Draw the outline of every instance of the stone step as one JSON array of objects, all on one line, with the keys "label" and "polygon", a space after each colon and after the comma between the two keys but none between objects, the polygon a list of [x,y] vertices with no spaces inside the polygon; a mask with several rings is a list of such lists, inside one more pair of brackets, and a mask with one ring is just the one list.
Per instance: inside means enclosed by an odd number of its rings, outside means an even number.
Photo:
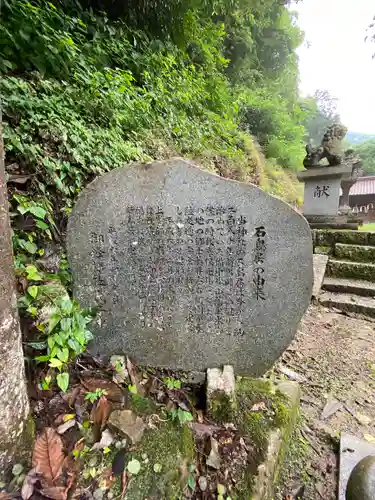
[{"label": "stone step", "polygon": [[375,245],[375,232],[371,232],[350,230],[325,230],[313,229],[313,236],[314,246],[332,246],[336,243],[340,243],[358,245]]},{"label": "stone step", "polygon": [[331,277],[360,279],[375,282],[375,264],[358,262],[354,262],[342,260],[337,260],[330,258],[327,264],[326,275]]},{"label": "stone step", "polygon": [[375,263],[375,246],[361,245],[356,245],[340,243],[335,243],[334,254],[337,259],[341,259],[350,261],[363,262],[368,262]]},{"label": "stone step", "polygon": [[324,230],[322,229],[343,230],[358,230],[359,223],[322,223],[310,222],[309,224],[312,229],[319,229]]},{"label": "stone step", "polygon": [[356,295],[344,294],[329,292],[323,292],[319,297],[319,302],[326,307],[335,308],[342,311],[362,314],[370,317],[375,318],[375,298],[365,297],[361,297]]},{"label": "stone step", "polygon": [[368,281],[363,280],[347,279],[343,278],[325,277],[322,287],[323,290],[331,292],[353,294],[361,296],[371,297],[375,297],[375,283]]}]

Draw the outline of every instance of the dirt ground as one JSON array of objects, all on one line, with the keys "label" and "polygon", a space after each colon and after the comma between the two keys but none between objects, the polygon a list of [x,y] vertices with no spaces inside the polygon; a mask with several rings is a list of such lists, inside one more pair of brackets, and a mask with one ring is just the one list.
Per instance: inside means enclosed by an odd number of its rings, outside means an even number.
[{"label": "dirt ground", "polygon": [[280,475],[279,484],[276,500],[302,498],[308,500],[322,499],[329,500],[337,498],[339,437],[342,432],[348,432],[370,441],[375,438],[375,322],[361,318],[342,314],[319,306],[311,306],[302,320],[299,331],[294,342],[284,354],[274,370],[278,374],[283,373],[286,378],[300,378],[302,394],[301,403],[301,419]]}]

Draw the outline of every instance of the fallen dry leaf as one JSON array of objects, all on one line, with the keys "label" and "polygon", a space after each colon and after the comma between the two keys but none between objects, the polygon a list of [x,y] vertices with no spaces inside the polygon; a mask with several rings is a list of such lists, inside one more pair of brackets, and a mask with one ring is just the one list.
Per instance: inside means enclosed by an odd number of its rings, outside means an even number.
[{"label": "fallen dry leaf", "polygon": [[73,407],[76,399],[80,394],[82,390],[82,387],[78,385],[78,386],[73,387],[66,393],[62,393],[62,397],[67,403],[70,407]]},{"label": "fallen dry leaf", "polygon": [[188,422],[188,425],[198,438],[202,438],[208,436],[212,436],[213,433],[219,431],[220,427],[219,426],[201,423],[193,422]]},{"label": "fallen dry leaf", "polygon": [[76,442],[74,446],[74,450],[77,450],[79,452],[83,450],[85,445],[85,438],[81,438]]},{"label": "fallen dry leaf", "polygon": [[42,433],[37,439],[34,446],[32,461],[32,465],[36,472],[42,474],[46,480],[52,483],[62,474],[62,468],[65,458],[63,451],[63,444],[61,438],[55,429],[51,428],[45,428]]},{"label": "fallen dry leaf", "polygon": [[72,420],[68,420],[59,426],[57,429],[58,434],[62,435],[63,434],[68,430],[76,425],[76,420],[74,419]]},{"label": "fallen dry leaf", "polygon": [[360,424],[365,425],[369,425],[371,422],[371,418],[365,415],[360,413],[356,413],[355,416],[356,419]]},{"label": "fallen dry leaf", "polygon": [[59,415],[55,418],[54,423],[55,426],[59,426],[69,420],[75,419],[75,414],[71,413],[70,414],[64,413]]},{"label": "fallen dry leaf", "polygon": [[320,420],[325,420],[332,416],[335,413],[343,408],[343,407],[342,403],[331,397],[332,398],[329,398],[326,404],[320,417],[322,419]]},{"label": "fallen dry leaf", "polygon": [[113,377],[113,381],[119,384],[127,384],[129,379],[129,375],[125,365],[126,365],[126,360],[124,356],[118,355],[112,355],[110,359],[110,364],[112,368],[114,371]]},{"label": "fallen dry leaf", "polygon": [[88,377],[86,378],[81,378],[81,382],[85,389],[90,392],[95,392],[96,389],[102,389],[106,391],[106,396],[109,401],[123,403],[125,399],[125,394],[123,390],[116,384],[110,380],[102,378]]},{"label": "fallen dry leaf", "polygon": [[108,424],[114,427],[129,437],[133,445],[141,441],[144,431],[146,427],[143,419],[131,410],[115,410],[111,415]]},{"label": "fallen dry leaf", "polygon": [[91,412],[91,419],[94,425],[98,426],[102,429],[106,424],[108,419],[111,412],[112,406],[108,400],[105,396],[101,396],[97,402],[94,406]]},{"label": "fallen dry leaf", "polygon": [[375,444],[375,437],[369,434],[365,434],[363,435],[365,440],[371,443]]},{"label": "fallen dry leaf", "polygon": [[40,491],[40,493],[44,496],[53,500],[67,500],[68,488],[61,486],[44,486]]},{"label": "fallen dry leaf", "polygon": [[11,500],[15,497],[11,494],[6,492],[0,492],[0,500]]},{"label": "fallen dry leaf", "polygon": [[279,371],[289,378],[290,379],[295,381],[301,383],[307,382],[308,379],[304,376],[292,370],[287,367],[283,366],[279,366]]},{"label": "fallen dry leaf", "polygon": [[190,412],[194,411],[194,407],[191,403],[188,397],[182,389],[169,389],[171,390],[167,390],[167,394],[171,401],[177,404],[181,409],[185,411]]},{"label": "fallen dry leaf", "polygon": [[10,183],[20,184],[24,184],[32,178],[30,175],[14,174],[10,174],[8,179],[7,182]]},{"label": "fallen dry leaf", "polygon": [[140,395],[144,396],[145,392],[145,388],[141,385],[140,381],[140,377],[136,370],[135,366],[134,365],[128,357],[127,356],[126,361],[128,374],[129,374],[132,384],[136,386],[137,392]]},{"label": "fallen dry leaf", "polygon": [[28,473],[25,477],[22,487],[21,492],[21,496],[23,500],[28,500],[32,495],[34,491],[34,486],[36,482],[40,479],[41,475],[37,473],[35,469],[33,467]]},{"label": "fallen dry leaf", "polygon": [[114,475],[112,473],[112,468],[110,467],[105,469],[104,469],[100,476],[98,480],[98,483],[102,489],[108,490],[112,485],[116,479]]},{"label": "fallen dry leaf", "polygon": [[219,445],[217,440],[210,436],[210,440],[211,450],[206,460],[206,464],[211,467],[215,469],[220,469],[221,462],[221,458],[219,452]]}]

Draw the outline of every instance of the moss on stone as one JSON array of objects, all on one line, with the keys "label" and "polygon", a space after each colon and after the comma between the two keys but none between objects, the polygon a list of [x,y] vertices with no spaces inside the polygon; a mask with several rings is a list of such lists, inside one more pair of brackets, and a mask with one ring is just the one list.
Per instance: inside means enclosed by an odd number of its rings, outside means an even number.
[{"label": "moss on stone", "polygon": [[358,245],[366,245],[367,243],[367,233],[363,232],[355,231],[337,231],[334,235],[334,242],[336,243],[340,243]]},{"label": "moss on stone", "polygon": [[21,463],[26,466],[30,466],[31,462],[32,450],[33,450],[36,433],[36,427],[34,419],[31,413],[30,413],[24,426],[23,432],[18,438],[18,443],[14,455],[14,459],[13,463]]},{"label": "moss on stone", "polygon": [[[126,498],[130,500],[159,499],[178,500],[183,498],[183,490],[188,486],[181,481],[181,470],[196,461],[195,442],[190,428],[185,424],[181,426],[168,421],[158,428],[147,431],[141,443],[129,459],[135,458],[141,462],[141,469],[138,475],[133,477],[129,483]],[[162,467],[160,472],[154,472],[154,464],[158,464]]]},{"label": "moss on stone", "polygon": [[367,232],[367,245],[374,245],[375,247],[375,232]]},{"label": "moss on stone", "polygon": [[[243,471],[239,471],[239,480],[236,486],[236,495],[231,495],[233,498],[247,500],[257,494],[256,498],[272,498],[271,494],[273,479],[277,474],[277,470],[281,457],[287,449],[289,438],[298,415],[298,409],[292,405],[288,397],[284,392],[279,390],[268,381],[258,379],[240,378],[236,385],[236,393],[237,407],[234,414],[234,422],[237,428],[246,436],[255,449],[252,460]],[[266,496],[259,496],[259,487],[258,468],[261,463],[265,463],[269,476],[266,487],[262,482],[261,489],[268,492]],[[269,438],[277,436],[279,430],[281,435],[281,443],[277,451],[272,453],[269,457]],[[265,403],[257,410],[253,409],[255,404]]]},{"label": "moss on stone", "polygon": [[[234,402],[228,395],[218,392],[211,400],[210,417],[217,422],[231,422],[249,442],[251,451],[247,465],[239,464],[236,471],[236,489],[229,494],[233,500],[248,500],[258,493],[260,480],[268,492],[271,487],[273,478],[281,455],[287,447],[288,438],[295,413],[291,407],[287,396],[267,380],[238,377]],[[194,437],[189,426],[168,421],[153,429],[147,430],[135,451],[129,452],[127,460],[136,459],[141,463],[141,469],[138,475],[131,477],[127,487],[126,500],[157,500],[161,499],[178,500],[185,498],[188,490],[186,472],[190,465],[196,464],[197,459]],[[141,415],[150,412],[153,405],[149,403],[148,398],[132,394],[130,398],[130,406]],[[281,442],[276,452],[270,453],[271,444],[281,430]],[[261,463],[265,463],[269,479],[260,477],[258,468]],[[154,464],[158,464],[157,470],[161,472],[155,472]],[[270,495],[258,498],[272,498]]]},{"label": "moss on stone", "polygon": [[358,245],[375,245],[375,233],[362,231],[350,230],[322,229],[313,229],[313,240],[314,248],[318,246],[328,246],[333,247],[335,243],[340,243]]},{"label": "moss on stone", "polygon": [[157,407],[155,403],[150,399],[141,395],[137,394],[129,393],[129,405],[132,410],[140,416],[145,415],[149,415],[157,412]]},{"label": "moss on stone", "polygon": [[195,444],[194,438],[191,429],[185,424],[181,426],[180,437],[180,443],[179,448],[181,453],[183,457],[191,462],[195,460],[196,449]]},{"label": "moss on stone", "polygon": [[233,420],[235,408],[235,404],[228,395],[221,391],[218,391],[211,394],[210,399],[210,406],[208,409],[209,416],[214,420],[219,423],[223,423],[232,422]]},{"label": "moss on stone", "polygon": [[330,276],[340,278],[348,278],[361,279],[369,281],[375,281],[375,266],[368,263],[349,262],[343,261],[333,260],[329,260],[327,264],[326,270],[327,276]]},{"label": "moss on stone", "polygon": [[375,247],[364,245],[352,245],[336,244],[334,253],[337,258],[351,261],[360,262],[364,262],[375,263]]},{"label": "moss on stone", "polygon": [[[257,447],[259,455],[259,460],[263,460],[269,433],[271,429],[284,425],[287,417],[286,398],[267,381],[256,379],[243,378],[238,381],[236,388],[237,402],[238,407],[235,416],[235,423],[250,439]],[[258,403],[264,403],[266,410],[252,411],[253,406]]]},{"label": "moss on stone", "polygon": [[332,252],[332,247],[330,246],[315,246],[314,251],[315,255],[316,254],[330,255]]}]

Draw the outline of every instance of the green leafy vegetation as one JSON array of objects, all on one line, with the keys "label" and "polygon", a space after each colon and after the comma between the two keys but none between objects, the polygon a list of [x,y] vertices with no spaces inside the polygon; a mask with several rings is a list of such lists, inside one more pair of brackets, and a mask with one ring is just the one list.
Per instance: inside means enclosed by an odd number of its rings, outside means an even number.
[{"label": "green leafy vegetation", "polygon": [[282,167],[296,169],[300,167],[304,129],[300,124],[303,114],[297,98],[297,70],[295,49],[303,39],[291,13],[280,3],[269,0],[262,5],[252,1],[203,3],[201,8],[190,2],[154,2],[151,7],[132,5],[132,13],[118,4],[119,14],[115,16],[110,5],[100,5],[111,17],[99,12],[95,2],[79,9],[64,1],[56,4],[10,0],[3,3],[1,34],[4,43],[1,50],[3,77],[0,85],[3,101],[7,160],[16,162],[33,174],[33,188],[42,196],[52,193],[60,203],[58,217],[68,214],[77,192],[94,176],[133,160],[147,160],[177,153],[202,159],[203,164],[231,177],[256,179],[259,160],[249,133],[256,135],[268,158],[274,158]]},{"label": "green leafy vegetation", "polygon": [[176,421],[180,423],[181,425],[185,423],[193,420],[193,417],[191,413],[180,408],[176,409],[173,409],[169,412],[171,417],[172,421]]},{"label": "green leafy vegetation", "polygon": [[181,381],[177,379],[175,379],[171,377],[167,377],[163,378],[163,381],[166,385],[168,389],[181,389]]},{"label": "green leafy vegetation", "polygon": [[108,394],[107,393],[104,389],[100,388],[98,388],[94,390],[96,391],[91,392],[87,392],[85,396],[85,400],[89,400],[92,404],[93,403],[98,400],[104,395]]},{"label": "green leafy vegetation", "polygon": [[363,169],[364,175],[375,175],[375,139],[370,139],[354,147],[355,154],[357,153],[361,160],[361,168]]}]

